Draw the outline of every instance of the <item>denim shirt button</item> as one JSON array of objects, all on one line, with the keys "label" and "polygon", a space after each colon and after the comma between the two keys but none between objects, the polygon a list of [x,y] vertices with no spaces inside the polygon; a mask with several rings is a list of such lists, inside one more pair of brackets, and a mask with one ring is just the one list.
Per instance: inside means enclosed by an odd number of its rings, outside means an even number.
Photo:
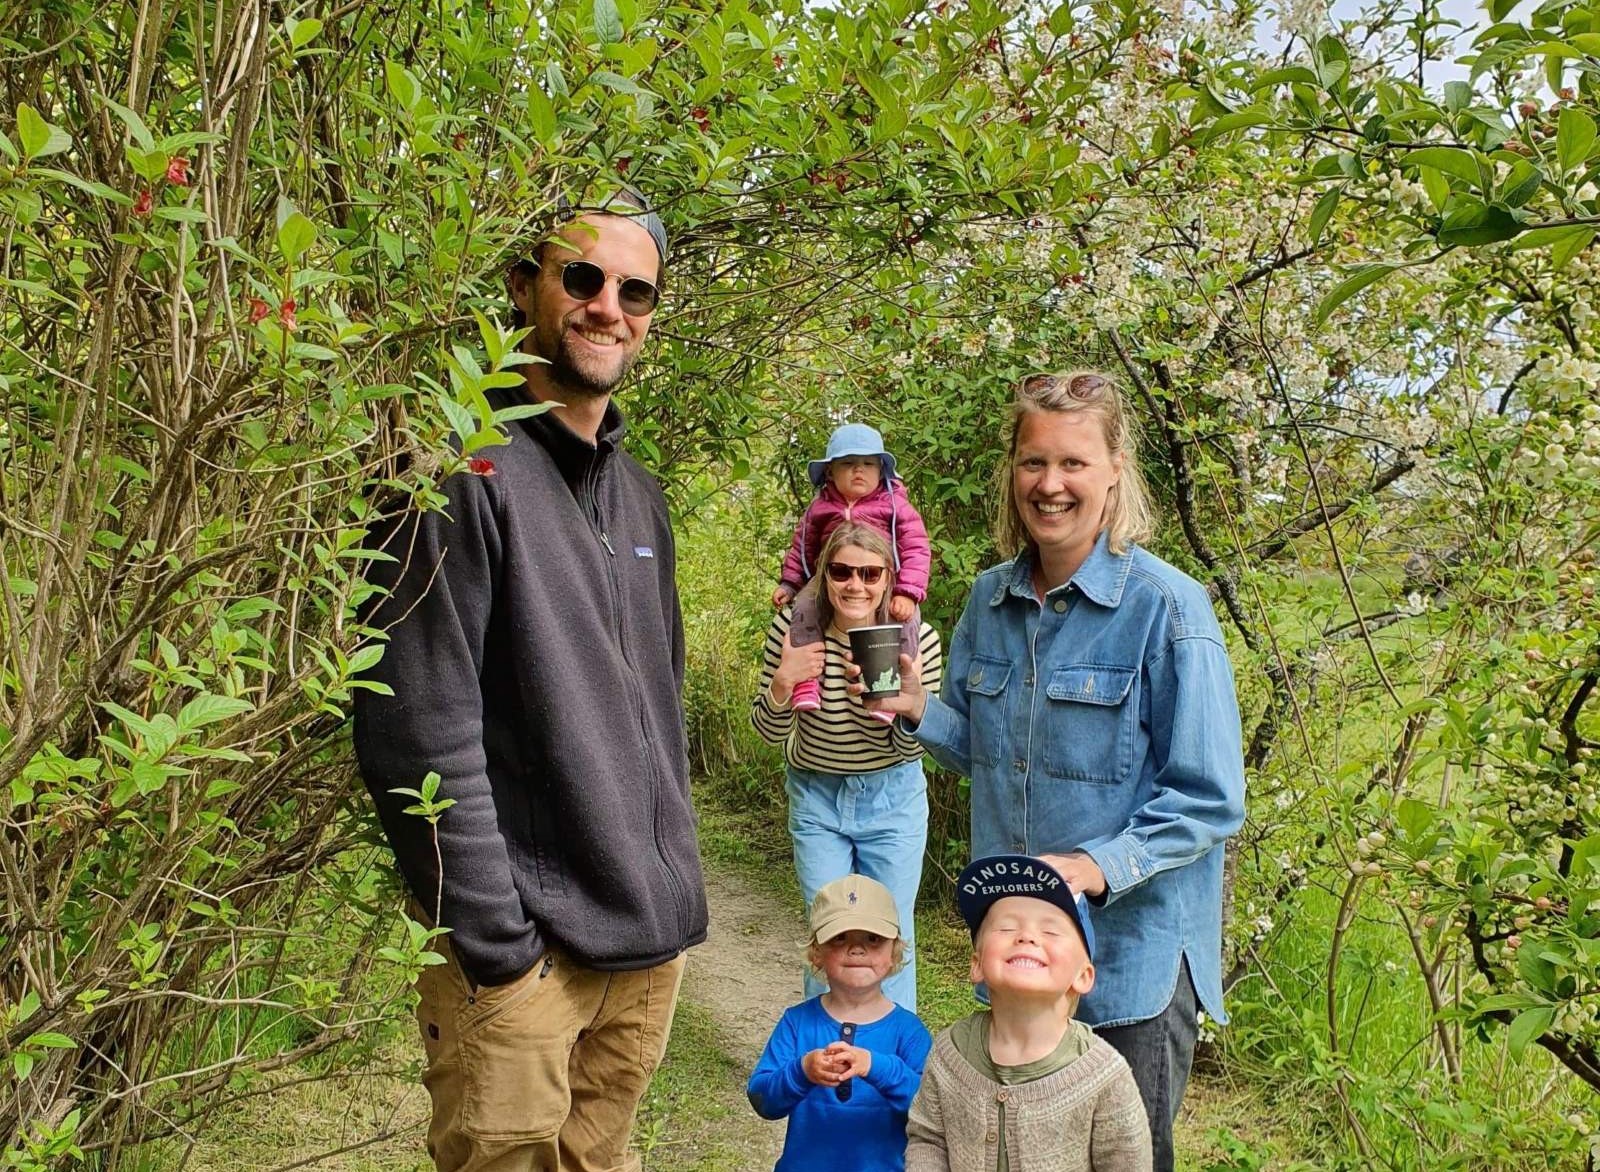
[{"label": "denim shirt button", "polygon": [[1068,607],[1066,600],[1062,599],[1057,599],[1052,605],[1052,609],[1057,613],[1064,613]]},{"label": "denim shirt button", "polygon": [[1027,763],[1025,759],[1018,758],[1014,762],[1014,768],[1019,772],[1026,772],[1027,767]]},{"label": "denim shirt button", "polygon": [[1012,844],[1012,853],[1019,854],[1023,854],[1027,853],[1025,843],[1019,841]]}]

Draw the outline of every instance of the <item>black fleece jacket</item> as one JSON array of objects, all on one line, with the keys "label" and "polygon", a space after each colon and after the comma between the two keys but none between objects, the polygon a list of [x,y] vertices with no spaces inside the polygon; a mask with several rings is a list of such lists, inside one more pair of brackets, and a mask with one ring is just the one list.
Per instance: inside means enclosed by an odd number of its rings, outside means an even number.
[{"label": "black fleece jacket", "polygon": [[[494,465],[492,475],[458,474],[446,480],[447,512],[407,513],[374,533],[371,541],[398,560],[375,563],[368,579],[390,590],[364,618],[390,635],[383,658],[366,676],[394,689],[392,698],[364,689],[355,694],[355,743],[360,767],[409,888],[430,917],[441,889],[430,828],[392,788],[417,788],[430,769],[441,774],[440,797],[454,800],[437,823],[443,876],[440,920],[466,973],[481,984],[503,984],[528,971],[552,942],[591,968],[638,969],[662,963],[706,937],[707,909],[689,795],[682,693],[685,644],[675,582],[675,551],[664,498],[652,477],[618,446],[625,424],[612,404],[593,447],[547,413],[510,424],[511,444],[484,450]],[[521,400],[498,390],[489,396],[498,408]]]}]

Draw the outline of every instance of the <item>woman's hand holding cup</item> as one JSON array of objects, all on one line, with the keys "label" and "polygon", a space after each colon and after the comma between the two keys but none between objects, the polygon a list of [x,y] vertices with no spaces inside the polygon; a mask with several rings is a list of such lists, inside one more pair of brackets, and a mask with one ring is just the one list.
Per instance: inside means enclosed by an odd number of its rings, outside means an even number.
[{"label": "woman's hand holding cup", "polygon": [[899,655],[900,675],[900,691],[895,695],[873,698],[864,697],[865,686],[861,681],[861,669],[846,651],[847,662],[845,668],[848,694],[862,699],[863,706],[869,711],[887,711],[903,718],[911,726],[919,725],[926,708],[927,694],[922,685],[920,658],[903,654]]}]

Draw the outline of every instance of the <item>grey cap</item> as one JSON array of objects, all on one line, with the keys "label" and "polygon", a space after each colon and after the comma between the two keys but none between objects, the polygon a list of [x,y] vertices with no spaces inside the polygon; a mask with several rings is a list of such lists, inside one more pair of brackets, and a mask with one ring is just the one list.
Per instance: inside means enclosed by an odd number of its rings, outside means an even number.
[{"label": "grey cap", "polygon": [[564,195],[559,198],[557,204],[558,217],[564,221],[583,212],[597,212],[630,218],[646,230],[652,239],[663,263],[667,253],[667,237],[663,222],[642,193],[630,186],[623,185],[601,199],[592,203],[574,201]]}]

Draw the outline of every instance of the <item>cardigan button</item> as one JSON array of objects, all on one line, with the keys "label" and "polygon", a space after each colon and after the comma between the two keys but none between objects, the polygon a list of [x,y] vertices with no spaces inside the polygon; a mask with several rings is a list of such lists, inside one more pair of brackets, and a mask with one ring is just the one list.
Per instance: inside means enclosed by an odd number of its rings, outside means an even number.
[{"label": "cardigan button", "polygon": [[996,1131],[989,1131],[986,1136],[986,1141],[989,1143],[995,1143],[998,1137]]},{"label": "cardigan button", "polygon": [[1008,1102],[1009,1094],[1007,1090],[1002,1089],[996,1096],[998,1102],[1003,1103]]}]

